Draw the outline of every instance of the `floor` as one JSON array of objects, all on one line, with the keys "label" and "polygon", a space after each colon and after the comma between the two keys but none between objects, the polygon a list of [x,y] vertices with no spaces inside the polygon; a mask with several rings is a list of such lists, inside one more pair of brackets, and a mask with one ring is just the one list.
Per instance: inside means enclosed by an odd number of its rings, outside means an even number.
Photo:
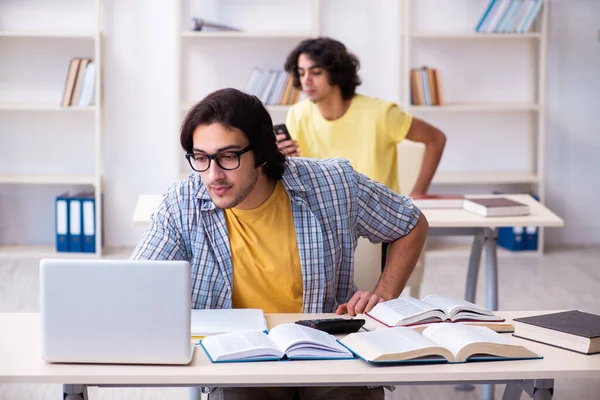
[{"label": "floor", "polygon": [[[538,310],[581,309],[589,312],[600,313],[598,290],[600,286],[600,270],[597,266],[600,259],[600,248],[573,248],[549,251],[543,257],[532,254],[512,254],[504,251],[499,254],[499,288],[500,310]],[[0,258],[0,312],[34,312],[38,310],[38,259],[22,259]],[[427,252],[426,268],[420,296],[434,293],[463,297],[468,253],[465,249],[454,250],[442,249]],[[142,399],[188,399],[187,388],[135,388],[131,389],[115,388],[89,388],[90,400]],[[410,386],[397,388],[394,392],[386,394],[386,400],[417,399],[441,399],[472,400],[481,398],[481,388],[465,392],[458,391],[452,386]],[[0,400],[61,399],[61,385],[0,384]],[[600,397],[600,377],[596,380],[555,380],[555,399],[592,399]],[[476,302],[484,306],[484,274],[480,273]],[[503,385],[495,385],[496,400],[502,397]],[[522,399],[528,398],[524,393]]]}]

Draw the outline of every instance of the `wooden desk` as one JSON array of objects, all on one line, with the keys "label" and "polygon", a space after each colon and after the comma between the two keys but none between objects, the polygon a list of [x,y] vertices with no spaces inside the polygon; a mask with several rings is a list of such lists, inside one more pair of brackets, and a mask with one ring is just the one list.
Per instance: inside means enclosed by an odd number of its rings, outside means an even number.
[{"label": "wooden desk", "polygon": [[[185,366],[50,364],[40,359],[40,319],[38,313],[9,314],[2,313],[0,320],[0,383],[41,383],[64,384],[65,392],[72,392],[76,398],[87,391],[86,386],[313,386],[436,384],[454,384],[458,382],[489,383],[511,383],[507,388],[508,394],[518,399],[522,389],[531,390],[537,384],[538,392],[550,399],[553,379],[586,378],[598,378],[600,374],[600,355],[588,356],[536,343],[513,338],[535,352],[543,356],[544,360],[532,360],[478,363],[375,367],[360,360],[270,362],[212,364],[201,349],[197,347],[192,362]],[[300,314],[275,314],[267,316],[269,327],[285,322],[291,322],[300,318]],[[497,312],[509,320],[516,317],[544,313],[538,312]],[[315,318],[331,316],[331,314],[302,314],[301,318]]]},{"label": "wooden desk", "polygon": [[[429,223],[429,235],[436,236],[468,235],[474,236],[468,268],[465,297],[466,301],[475,302],[475,292],[482,250],[485,248],[486,256],[486,308],[493,310],[499,310],[498,290],[497,233],[497,227],[513,226],[563,227],[564,223],[562,219],[529,195],[524,194],[502,195],[497,197],[506,197],[521,203],[529,204],[530,214],[526,216],[512,217],[482,217],[462,209],[421,209]],[[490,195],[469,195],[468,198],[487,197],[495,197]]]}]

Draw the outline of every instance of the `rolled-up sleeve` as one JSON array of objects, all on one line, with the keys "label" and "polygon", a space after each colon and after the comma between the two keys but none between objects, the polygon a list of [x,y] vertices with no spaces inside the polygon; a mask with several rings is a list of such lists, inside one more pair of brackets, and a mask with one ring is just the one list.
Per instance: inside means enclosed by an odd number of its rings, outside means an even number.
[{"label": "rolled-up sleeve", "polygon": [[369,239],[372,243],[392,242],[408,234],[418,222],[420,215],[420,211],[408,197],[397,194],[383,185],[355,171],[354,176],[358,193],[357,235]]}]

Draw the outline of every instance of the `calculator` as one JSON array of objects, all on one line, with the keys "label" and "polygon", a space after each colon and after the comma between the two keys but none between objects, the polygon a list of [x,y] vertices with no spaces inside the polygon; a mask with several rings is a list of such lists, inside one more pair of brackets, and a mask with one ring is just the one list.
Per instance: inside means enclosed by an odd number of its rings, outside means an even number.
[{"label": "calculator", "polygon": [[294,323],[324,331],[331,334],[351,333],[356,332],[366,323],[365,319],[328,318],[327,318],[325,319],[299,320]]}]

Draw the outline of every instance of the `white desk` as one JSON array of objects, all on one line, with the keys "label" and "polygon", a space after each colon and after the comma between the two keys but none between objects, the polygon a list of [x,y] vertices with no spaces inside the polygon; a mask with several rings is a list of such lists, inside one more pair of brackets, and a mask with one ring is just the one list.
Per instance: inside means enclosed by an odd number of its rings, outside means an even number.
[{"label": "white desk", "polygon": [[[89,365],[81,364],[49,364],[40,359],[40,319],[37,313],[18,314],[2,313],[0,320],[0,383],[35,383],[64,384],[65,392],[74,392],[75,398],[82,398],[88,386],[313,386],[436,384],[454,384],[459,382],[488,383],[510,383],[505,393],[506,399],[519,398],[522,388],[533,393],[533,388],[537,386],[537,398],[551,398],[554,379],[584,378],[598,378],[600,374],[600,355],[588,356],[528,341],[512,338],[545,358],[541,360],[532,360],[478,363],[375,367],[360,360],[270,362],[212,364],[201,349],[197,347],[192,362],[186,366]],[[275,314],[267,316],[269,327],[285,322],[291,322],[301,318],[314,318],[331,316],[331,314]],[[545,313],[544,312],[497,312],[509,321],[514,317]]]},{"label": "white desk", "polygon": [[[506,197],[521,203],[529,204],[530,214],[526,216],[512,217],[482,217],[462,209],[421,209],[429,223],[429,235],[436,236],[469,235],[474,236],[469,263],[467,277],[465,299],[471,302],[475,302],[475,292],[482,250],[486,249],[486,308],[493,310],[498,310],[498,291],[497,232],[497,227],[513,226],[563,227],[564,223],[562,219],[529,195],[523,194],[515,195],[501,195],[497,197]],[[482,197],[494,197],[489,195],[466,196],[471,198]]]}]

